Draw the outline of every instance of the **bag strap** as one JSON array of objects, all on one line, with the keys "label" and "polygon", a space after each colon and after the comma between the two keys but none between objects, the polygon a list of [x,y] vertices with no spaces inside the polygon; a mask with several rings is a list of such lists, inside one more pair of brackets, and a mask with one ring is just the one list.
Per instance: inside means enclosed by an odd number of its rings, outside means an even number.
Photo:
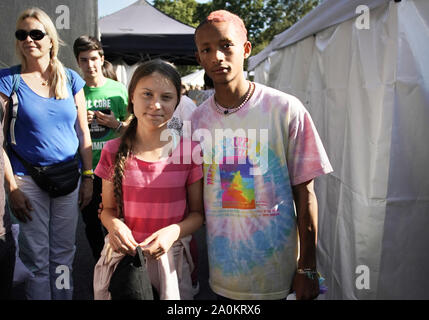
[{"label": "bag strap", "polygon": [[140,262],[141,271],[140,276],[141,283],[140,281],[143,291],[145,301],[146,300],[154,300],[154,295],[156,295],[155,290],[152,285],[150,279],[146,264],[146,258],[143,254],[142,248],[138,245],[136,248],[137,255],[136,253],[135,259],[138,255]]},{"label": "bag strap", "polygon": [[143,254],[142,249],[140,246],[137,246],[136,249],[137,254],[140,261],[141,266],[144,268],[146,268],[146,259]]},{"label": "bag strap", "polygon": [[[13,100],[13,103],[17,103],[17,98],[15,93],[18,89],[20,81],[20,72],[21,66],[19,65],[15,65],[8,69],[11,71],[12,77],[12,91],[10,97],[9,95],[9,100]],[[3,109],[4,108],[0,108],[0,122],[2,122],[4,117],[6,113]]]},{"label": "bag strap", "polygon": [[[54,166],[55,165],[43,166],[36,166],[32,164],[27,161],[20,155],[11,147],[7,148],[10,149],[15,156],[19,159],[26,169],[27,171],[32,172],[36,171],[40,173],[41,172]],[[73,160],[76,160],[78,157],[78,151],[80,150],[77,150],[73,158]]]},{"label": "bag strap", "polygon": [[10,68],[12,76],[12,90],[11,94],[9,98],[9,120],[10,118],[9,126],[9,130],[11,138],[11,144],[16,145],[15,132],[15,126],[17,117],[18,109],[18,102],[17,91],[18,91],[21,78],[20,74],[21,70],[21,65],[17,65]]},{"label": "bag strap", "polygon": [[30,174],[31,176],[31,173],[36,172],[34,171],[40,172],[40,170],[39,168],[34,166],[30,163],[27,161],[14,150],[15,149],[11,147],[7,148],[17,157],[24,166],[26,169]]}]

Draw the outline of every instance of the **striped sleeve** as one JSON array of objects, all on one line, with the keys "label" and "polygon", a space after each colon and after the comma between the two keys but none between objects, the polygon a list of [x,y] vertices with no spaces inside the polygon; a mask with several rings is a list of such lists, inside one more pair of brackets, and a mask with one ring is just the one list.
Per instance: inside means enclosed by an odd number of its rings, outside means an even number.
[{"label": "striped sleeve", "polygon": [[100,160],[98,163],[94,173],[101,178],[106,180],[113,181],[113,174],[114,168],[115,158],[119,145],[119,139],[114,139],[107,142],[104,146],[101,153]]}]

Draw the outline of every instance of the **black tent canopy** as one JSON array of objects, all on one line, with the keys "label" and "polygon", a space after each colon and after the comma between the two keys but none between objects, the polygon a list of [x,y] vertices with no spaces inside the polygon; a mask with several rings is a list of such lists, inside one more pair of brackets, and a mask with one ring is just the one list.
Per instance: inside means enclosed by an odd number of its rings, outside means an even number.
[{"label": "black tent canopy", "polygon": [[121,57],[127,64],[133,64],[139,61],[144,60],[153,59],[159,57],[173,62],[176,64],[196,64],[194,53],[195,53],[194,34],[195,29],[172,18],[155,8],[145,0],[139,0],[131,5],[110,15],[103,17],[99,20],[99,27],[101,34],[101,39],[106,58],[110,61],[114,61]]}]

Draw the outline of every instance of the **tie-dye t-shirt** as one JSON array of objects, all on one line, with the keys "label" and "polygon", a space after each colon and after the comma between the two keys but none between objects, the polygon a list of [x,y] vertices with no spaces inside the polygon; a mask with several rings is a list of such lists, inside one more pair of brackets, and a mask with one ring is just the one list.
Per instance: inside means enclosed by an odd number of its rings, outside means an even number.
[{"label": "tie-dye t-shirt", "polygon": [[210,286],[215,293],[231,299],[281,299],[286,297],[290,289],[296,267],[297,251],[297,235],[296,218],[291,187],[332,171],[328,158],[309,114],[299,100],[293,96],[256,83],[254,93],[246,105],[237,112],[226,115],[219,113],[216,109],[213,96],[197,108],[192,117],[193,140],[200,140],[204,154],[204,201],[206,218],[210,281]]}]

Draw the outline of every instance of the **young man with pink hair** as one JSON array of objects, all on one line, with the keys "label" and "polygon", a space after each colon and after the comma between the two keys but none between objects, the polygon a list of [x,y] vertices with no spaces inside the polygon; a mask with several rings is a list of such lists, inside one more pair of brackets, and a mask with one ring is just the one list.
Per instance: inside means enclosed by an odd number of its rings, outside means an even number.
[{"label": "young man with pink hair", "polygon": [[[239,17],[225,10],[220,10],[211,13],[196,29],[197,60],[214,83],[215,94],[198,107],[192,117],[193,139],[200,139],[204,154],[204,193],[210,278],[210,286],[220,299],[284,299],[292,290],[296,292],[297,299],[314,299],[319,293],[318,274],[316,268],[317,219],[317,201],[313,187],[313,178],[333,171],[309,113],[296,97],[245,79],[243,72],[244,60],[250,56],[252,45],[247,39],[247,32],[243,22]],[[299,238],[299,259],[298,254],[298,234]]]}]

